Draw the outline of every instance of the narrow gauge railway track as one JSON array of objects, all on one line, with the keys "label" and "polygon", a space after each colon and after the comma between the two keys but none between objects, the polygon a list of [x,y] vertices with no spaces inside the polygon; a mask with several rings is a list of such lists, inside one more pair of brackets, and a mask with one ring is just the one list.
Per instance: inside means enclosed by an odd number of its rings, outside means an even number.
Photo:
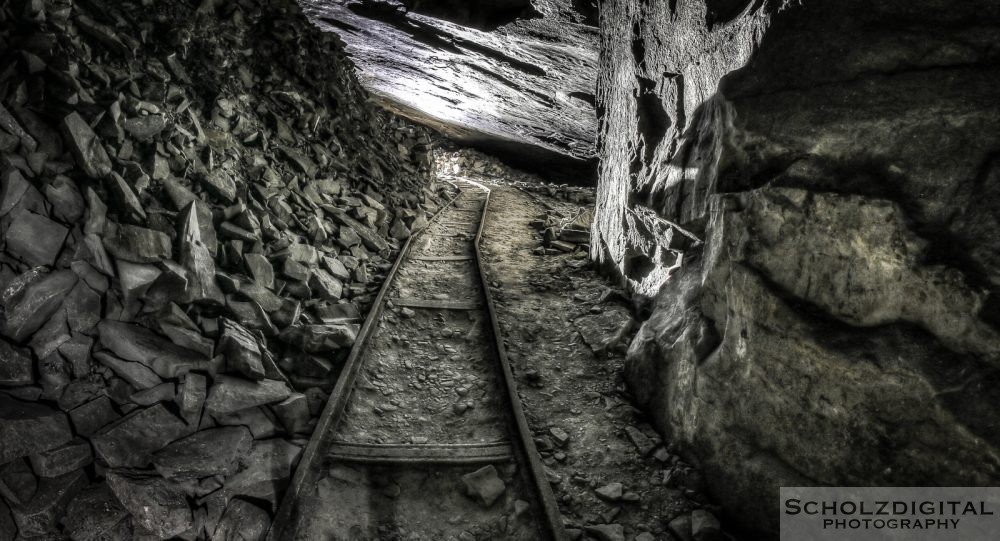
[{"label": "narrow gauge railway track", "polygon": [[369,314],[287,490],[268,537],[270,541],[305,540],[337,540],[566,539],[561,518],[517,395],[482,265],[479,243],[489,204],[489,190],[475,182],[463,181],[458,195],[405,243]]}]

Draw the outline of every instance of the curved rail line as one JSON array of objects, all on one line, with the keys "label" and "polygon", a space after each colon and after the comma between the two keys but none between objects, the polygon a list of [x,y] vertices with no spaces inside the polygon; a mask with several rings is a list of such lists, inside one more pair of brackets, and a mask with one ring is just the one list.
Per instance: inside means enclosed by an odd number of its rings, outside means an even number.
[{"label": "curved rail line", "polygon": [[[281,503],[267,538],[271,541],[310,539],[314,535],[306,524],[319,519],[315,516],[335,511],[322,506],[345,505],[361,515],[370,512],[365,503],[375,500],[366,486],[355,492],[338,493],[333,505],[318,496],[318,484],[333,469],[344,467],[362,477],[382,479],[384,470],[412,479],[416,471],[429,486],[442,487],[427,480],[433,477],[455,484],[461,474],[485,465],[498,465],[510,474],[508,492],[516,492],[522,507],[526,499],[532,509],[519,515],[531,517],[534,533],[524,538],[562,541],[568,538],[543,465],[537,451],[515,385],[483,265],[480,244],[490,200],[490,189],[476,182],[460,179],[464,187],[403,245],[365,321]],[[500,426],[507,440],[479,437],[480,441],[431,441],[422,434],[410,434],[412,441],[349,441],[373,435],[376,431],[350,417],[362,415],[362,408],[347,407],[364,392],[358,391],[360,371],[375,353],[378,332],[392,333],[392,324],[384,322],[388,300],[396,311],[402,308],[430,315],[443,325],[447,318],[464,313],[469,321],[483,322],[482,340],[468,347],[482,347],[484,351],[466,353],[469,358],[495,359],[493,383],[500,388],[482,390],[486,393],[495,392],[498,412],[477,412],[478,419]],[[425,299],[401,298],[400,269],[405,265],[472,265],[475,282],[470,289],[478,292],[475,299]],[[396,486],[393,498],[411,498],[425,516],[442,524],[468,511],[468,501],[439,495],[439,502],[433,502],[434,493],[402,491]],[[410,255],[418,241],[427,249],[440,239],[445,243],[472,234],[457,228],[476,226],[469,255],[430,253],[416,256]],[[464,202],[482,203],[478,221],[443,221],[445,215],[467,216],[477,209],[459,207],[457,203],[464,198]],[[322,534],[332,539],[369,539],[362,531],[328,531]],[[414,525],[405,523],[408,515],[383,518],[406,530]],[[437,435],[436,429],[424,424],[423,429]],[[350,436],[338,435],[338,431],[351,430]],[[452,290],[462,290],[457,280]],[[411,424],[402,423],[391,428],[407,427]],[[388,319],[400,326],[396,316]],[[463,362],[461,354],[451,356]],[[397,298],[389,301],[392,290]],[[432,233],[433,227],[443,232]]]}]

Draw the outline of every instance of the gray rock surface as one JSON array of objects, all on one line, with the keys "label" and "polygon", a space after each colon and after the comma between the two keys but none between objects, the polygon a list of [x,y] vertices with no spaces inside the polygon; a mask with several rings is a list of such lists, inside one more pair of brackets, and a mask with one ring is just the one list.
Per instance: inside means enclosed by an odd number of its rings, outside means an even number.
[{"label": "gray rock surface", "polygon": [[[594,157],[595,134],[594,89],[598,68],[596,14],[581,12],[582,3],[565,0],[538,0],[523,3],[524,11],[503,14],[487,28],[465,19],[455,19],[446,9],[439,12],[408,11],[402,3],[370,1],[304,0],[303,4],[311,19],[325,31],[337,33],[347,43],[347,49],[362,74],[361,80],[385,107],[438,130],[456,140],[490,150],[527,168],[545,163],[547,174],[561,174],[578,182],[593,175],[586,162]],[[484,11],[493,4],[488,3],[475,11]]]},{"label": "gray rock surface", "polygon": [[604,112],[601,174],[591,246],[593,259],[624,277],[633,291],[656,302],[631,347],[625,376],[633,393],[667,439],[703,465],[707,483],[729,514],[761,536],[776,536],[777,487],[805,485],[994,485],[1000,475],[994,405],[998,361],[996,223],[997,152],[1000,147],[1000,87],[989,37],[1000,32],[999,8],[988,1],[945,6],[931,2],[739,2],[726,6],[713,2],[645,3],[629,0],[602,3],[605,67],[599,82],[598,102]]}]

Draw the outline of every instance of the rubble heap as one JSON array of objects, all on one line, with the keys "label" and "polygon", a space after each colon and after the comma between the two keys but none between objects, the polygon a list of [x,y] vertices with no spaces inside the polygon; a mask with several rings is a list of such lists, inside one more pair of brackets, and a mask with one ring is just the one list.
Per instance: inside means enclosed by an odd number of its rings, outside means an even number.
[{"label": "rubble heap", "polygon": [[427,135],[371,108],[336,40],[309,25],[291,0],[180,1],[16,0],[0,7],[0,335],[0,539],[71,538],[75,540],[258,537],[266,530],[289,474],[399,244],[441,200],[425,187],[430,164]]}]

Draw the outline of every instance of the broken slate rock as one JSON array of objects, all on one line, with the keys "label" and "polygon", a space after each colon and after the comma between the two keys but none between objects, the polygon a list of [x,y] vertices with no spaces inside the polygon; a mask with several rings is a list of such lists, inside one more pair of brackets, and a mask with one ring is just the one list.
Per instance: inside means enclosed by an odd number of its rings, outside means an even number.
[{"label": "broken slate rock", "polygon": [[357,337],[360,327],[355,324],[330,324],[326,325],[300,325],[289,327],[282,331],[279,337],[283,342],[296,347],[308,353],[316,353],[333,351],[353,345]]},{"label": "broken slate rock", "polygon": [[44,478],[52,478],[61,476],[89,465],[93,460],[90,444],[86,441],[77,439],[65,445],[35,454],[30,457],[30,462],[35,473]]},{"label": "broken slate rock", "polygon": [[222,334],[219,340],[218,350],[226,357],[227,370],[231,372],[238,372],[249,379],[257,380],[265,379],[265,371],[262,362],[262,353],[255,337],[244,327],[228,319],[222,318]]},{"label": "broken slate rock", "polygon": [[171,538],[192,528],[194,522],[192,512],[182,491],[175,485],[161,478],[125,470],[113,471],[107,473],[107,483],[123,507],[131,514],[137,525],[160,539]]},{"label": "broken slate rock", "polygon": [[114,224],[110,223],[103,239],[107,252],[117,258],[136,263],[153,263],[172,258],[172,251],[169,236],[159,231],[126,224]]},{"label": "broken slate rock", "polygon": [[599,525],[586,526],[586,532],[599,541],[625,541],[624,527],[620,524],[599,524]]},{"label": "broken slate rock", "polygon": [[622,499],[623,491],[623,485],[619,482],[615,482],[596,489],[595,490],[596,494],[606,501],[616,502]]},{"label": "broken slate rock", "polygon": [[285,382],[265,379],[260,381],[253,381],[231,376],[219,375],[210,389],[206,403],[207,411],[214,416],[221,414],[231,413],[248,408],[283,401],[291,395],[291,391]]},{"label": "broken slate rock", "polygon": [[266,288],[273,288],[275,275],[273,267],[268,259],[260,254],[250,253],[244,255],[244,260],[255,282],[259,285]]},{"label": "broken slate rock", "polygon": [[74,437],[66,414],[40,403],[20,401],[5,394],[0,394],[0,464],[6,463],[14,459],[54,449],[70,441]]},{"label": "broken slate rock", "polygon": [[250,430],[255,440],[259,440],[275,436],[278,432],[278,426],[267,408],[263,407],[253,407],[227,414],[219,414],[212,416],[220,426],[245,426]]},{"label": "broken slate rock", "polygon": [[126,519],[128,514],[106,482],[100,482],[84,489],[69,503],[64,521],[66,531],[74,541],[97,541],[119,539],[129,539],[133,537],[129,523]]},{"label": "broken slate rock", "polygon": [[226,481],[226,489],[230,490],[239,495],[243,490],[265,482],[288,479],[302,451],[301,447],[293,444],[282,438],[273,438],[266,440],[257,440],[253,442],[250,454],[243,460],[244,468]]},{"label": "broken slate rock", "polygon": [[47,275],[37,273],[30,276],[26,273],[5,288],[3,306],[6,317],[3,323],[3,334],[17,342],[23,342],[44,325],[61,306],[64,298],[78,282],[77,274],[70,270],[60,270]]},{"label": "broken slate rock", "polygon": [[63,133],[78,164],[87,176],[94,179],[100,179],[111,173],[112,163],[102,143],[86,121],[78,113],[74,112],[63,119],[62,125]]},{"label": "broken slate rock", "polygon": [[127,217],[129,221],[138,224],[144,223],[146,219],[146,214],[137,196],[131,187],[121,176],[116,173],[112,172],[106,182],[107,188],[113,199],[119,206],[115,209],[119,215],[123,215]]},{"label": "broken slate rock", "polygon": [[122,360],[104,351],[95,352],[93,356],[99,363],[111,369],[115,374],[136,389],[142,390],[152,388],[161,384],[162,380],[148,367],[142,363]]},{"label": "broken slate rock", "polygon": [[623,342],[626,338],[633,325],[633,318],[628,309],[618,306],[608,306],[601,313],[588,315],[575,319],[574,324],[583,339],[596,354],[601,354],[614,348]]},{"label": "broken slate rock", "polygon": [[308,401],[306,395],[300,393],[296,393],[280,403],[272,404],[270,407],[285,428],[286,432],[290,434],[298,434],[307,433],[310,425],[310,413]]},{"label": "broken slate rock", "polygon": [[239,540],[254,541],[262,539],[270,527],[271,521],[268,512],[256,505],[242,498],[235,498],[230,501],[216,527],[212,539],[217,540]]},{"label": "broken slate rock", "polygon": [[652,453],[656,446],[655,442],[639,429],[632,426],[626,426],[625,430],[628,437],[636,447],[642,456],[647,456]]},{"label": "broken slate rock", "polygon": [[161,404],[139,409],[105,428],[90,439],[97,455],[110,467],[144,467],[150,463],[152,454],[192,431],[185,422],[171,413]]},{"label": "broken slate rock", "polygon": [[102,345],[109,349],[120,358],[130,361],[139,362],[145,365],[162,378],[176,378],[192,370],[208,371],[211,363],[199,353],[179,346],[141,326],[112,320],[103,320],[97,325]]},{"label": "broken slate rock", "polygon": [[471,497],[485,507],[489,507],[504,493],[506,488],[505,484],[499,477],[496,468],[492,465],[488,465],[476,471],[462,476],[462,480],[465,485],[467,495]]},{"label": "broken slate rock", "polygon": [[693,541],[718,541],[723,539],[721,527],[719,520],[709,511],[702,509],[698,509],[691,512],[691,530]]},{"label": "broken slate rock", "polygon": [[52,536],[48,538],[58,538],[57,524],[60,518],[64,516],[64,512],[68,504],[87,484],[87,474],[82,470],[76,470],[62,476],[49,479],[42,479],[37,490],[31,500],[22,504],[12,506],[11,511],[19,530],[20,539],[30,539],[35,537]]},{"label": "broken slate rock", "polygon": [[4,340],[0,340],[0,386],[8,386],[31,385],[34,381],[34,364],[29,351],[25,349],[16,347]]},{"label": "broken slate rock", "polygon": [[104,427],[119,419],[120,415],[114,410],[108,397],[102,395],[71,410],[69,415],[77,434],[85,437],[89,437]]},{"label": "broken slate rock", "polygon": [[27,211],[17,212],[5,236],[7,251],[13,256],[30,265],[39,265],[52,266],[61,250],[69,230],[65,227],[51,220],[47,217]]},{"label": "broken slate rock", "polygon": [[163,115],[146,115],[127,119],[124,124],[124,130],[139,141],[147,142],[151,140],[162,132],[166,126],[166,121]]},{"label": "broken slate rock", "polygon": [[201,431],[172,443],[153,456],[153,464],[157,472],[166,478],[174,480],[203,478],[215,475],[229,476],[236,472],[239,463],[249,453],[253,439],[250,431],[245,427],[221,427]]},{"label": "broken slate rock", "polygon": [[184,382],[180,385],[176,400],[182,414],[186,418],[200,414],[207,396],[207,379],[204,375],[192,372],[188,372],[184,378]]},{"label": "broken slate rock", "polygon": [[222,170],[217,169],[203,175],[201,179],[207,190],[212,194],[226,203],[233,203],[236,199],[237,186],[231,177]]}]

